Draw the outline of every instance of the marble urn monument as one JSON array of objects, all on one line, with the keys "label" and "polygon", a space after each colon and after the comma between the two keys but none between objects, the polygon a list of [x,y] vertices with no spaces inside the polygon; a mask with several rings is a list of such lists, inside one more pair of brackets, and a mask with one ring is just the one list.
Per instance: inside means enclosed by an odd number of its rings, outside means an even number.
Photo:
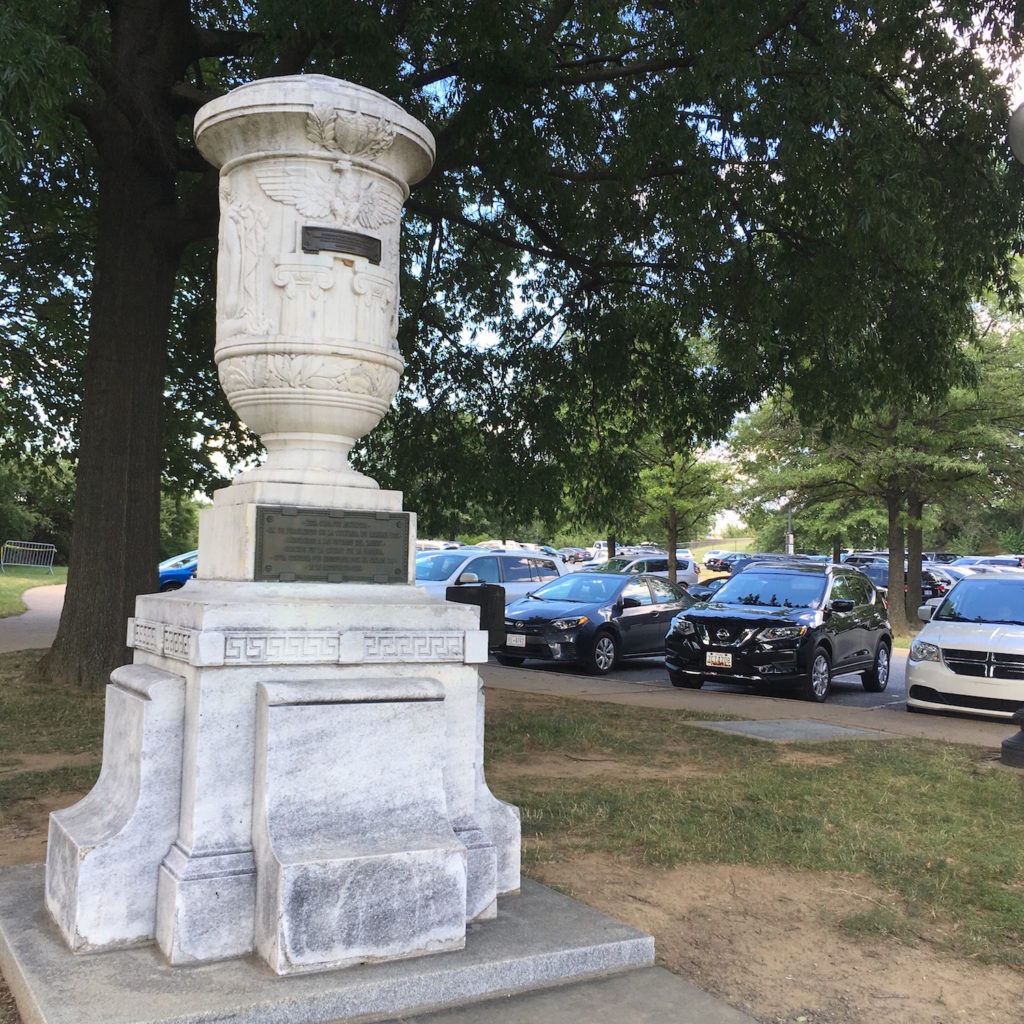
[{"label": "marble urn monument", "polygon": [[385,415],[404,367],[397,343],[400,215],[410,187],[430,172],[435,148],[429,131],[395,104],[367,89],[319,75],[255,81],[203,107],[195,121],[197,145],[221,173],[216,359],[223,388],[237,414],[266,442],[267,460],[220,491],[201,517],[198,578],[177,592],[140,596],[127,632],[134,662],[115,671],[108,686],[102,771],[92,793],[50,819],[45,904],[72,951],[99,951],[154,942],[172,966],[256,955],[278,976],[449,951],[464,946],[468,923],[495,917],[498,896],[519,889],[519,811],[491,796],[482,773],[483,701],[477,663],[487,660],[487,641],[474,607],[436,601],[414,587],[415,518],[401,508],[401,493],[384,491],[348,466],[348,450]]}]

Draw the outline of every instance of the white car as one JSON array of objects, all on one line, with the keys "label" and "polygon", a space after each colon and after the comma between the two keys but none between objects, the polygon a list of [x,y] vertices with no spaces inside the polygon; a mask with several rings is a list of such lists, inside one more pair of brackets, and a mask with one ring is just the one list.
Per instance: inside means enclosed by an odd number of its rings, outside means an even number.
[{"label": "white car", "polygon": [[1024,574],[1007,573],[968,575],[952,588],[937,608],[927,605],[920,607],[918,616],[927,623],[912,643],[906,669],[907,711],[957,711],[1008,720],[1024,703]]},{"label": "white car", "polygon": [[506,551],[464,548],[454,551],[425,552],[416,557],[416,585],[431,594],[444,599],[449,586],[465,585],[479,582],[500,585],[505,589],[505,604],[524,596],[545,582],[565,574],[564,562],[546,555],[523,551]]},{"label": "white car", "polygon": [[[624,556],[593,563],[584,563],[583,571],[590,571],[624,573],[644,573],[668,579],[669,574],[667,553],[644,554],[640,557]],[[699,581],[699,571],[696,564],[692,558],[677,557],[676,583],[687,586],[694,585]]]}]

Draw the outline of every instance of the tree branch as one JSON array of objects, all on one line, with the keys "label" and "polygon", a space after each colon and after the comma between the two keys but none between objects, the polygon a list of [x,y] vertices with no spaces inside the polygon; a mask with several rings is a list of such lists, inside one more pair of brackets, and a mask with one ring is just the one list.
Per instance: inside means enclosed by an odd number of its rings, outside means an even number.
[{"label": "tree branch", "polygon": [[213,29],[195,26],[194,31],[199,57],[227,57],[243,55],[261,39],[260,35],[246,30],[232,29]]}]

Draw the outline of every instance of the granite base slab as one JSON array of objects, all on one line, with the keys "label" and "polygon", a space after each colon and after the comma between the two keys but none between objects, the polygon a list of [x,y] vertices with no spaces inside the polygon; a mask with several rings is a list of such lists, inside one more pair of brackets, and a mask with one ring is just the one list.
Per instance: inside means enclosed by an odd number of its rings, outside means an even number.
[{"label": "granite base slab", "polygon": [[189,967],[169,967],[155,945],[78,956],[69,951],[44,906],[42,864],[0,869],[0,969],[13,993],[25,1024],[327,1024],[331,1021],[378,1020],[553,986],[654,964],[654,938],[525,878],[520,893],[500,898],[498,918],[470,925],[465,949],[394,962],[288,977],[275,977],[254,957]]}]

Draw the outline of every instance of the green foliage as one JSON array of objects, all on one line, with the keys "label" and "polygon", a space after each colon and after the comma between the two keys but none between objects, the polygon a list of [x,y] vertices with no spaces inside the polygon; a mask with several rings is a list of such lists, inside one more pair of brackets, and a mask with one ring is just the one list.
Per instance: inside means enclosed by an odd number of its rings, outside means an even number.
[{"label": "green foliage", "polygon": [[[980,551],[994,534],[990,520],[978,519],[979,510],[1007,509],[1015,518],[1020,507],[1024,452],[1019,443],[1022,420],[1019,397],[1024,391],[1024,329],[1013,321],[995,321],[967,352],[976,386],[951,388],[941,401],[916,403],[903,409],[889,408],[852,419],[847,429],[826,435],[814,426],[802,427],[787,399],[772,399],[738,423],[732,442],[741,463],[740,475],[746,482],[742,511],[758,531],[759,542],[784,535],[787,504],[791,511],[799,548],[887,546],[886,498],[916,494],[927,503],[921,524],[926,549],[958,550],[954,537],[969,548]],[[900,526],[908,525],[906,508],[902,509]]]},{"label": "green foliage", "polygon": [[56,561],[66,563],[70,550],[74,481],[74,465],[67,459],[58,457],[46,460],[23,455],[12,457],[0,466],[0,540],[9,539],[52,543],[57,547]]},{"label": "green foliage", "polygon": [[672,552],[679,546],[679,541],[707,534],[717,513],[733,503],[734,495],[727,485],[728,471],[724,463],[703,453],[680,452],[668,450],[659,438],[651,438],[641,449],[642,460],[639,476],[640,497],[637,511],[641,530]]},{"label": "green foliage", "polygon": [[[688,452],[721,435],[734,413],[781,383],[803,415],[840,428],[856,413],[938,396],[974,371],[960,343],[975,330],[970,302],[988,286],[1005,299],[1014,293],[1009,254],[1018,240],[1024,175],[1007,151],[1008,96],[998,72],[1021,56],[1016,0],[967,0],[936,11],[924,1],[809,5],[743,0],[688,4],[490,0],[466,3],[281,0],[112,4],[11,0],[0,11],[0,39],[8,56],[0,87],[0,315],[8,342],[0,351],[0,435],[43,452],[89,444],[79,457],[81,543],[73,559],[68,618],[87,634],[102,628],[110,657],[121,648],[117,613],[89,626],[88,609],[126,609],[157,553],[156,514],[160,473],[184,493],[217,485],[219,452],[229,463],[252,461],[260,447],[222,402],[209,359],[217,180],[190,142],[192,118],[201,102],[253,78],[302,72],[330,74],[379,90],[428,124],[437,142],[437,164],[404,207],[399,343],[408,366],[395,412],[361,457],[406,490],[427,531],[450,535],[486,515],[507,533],[568,508],[571,522],[621,533],[632,526],[640,488],[630,445],[656,428],[673,452]],[[113,561],[139,577],[102,585],[93,565],[79,600],[76,559],[118,549]],[[135,429],[124,429],[105,394],[119,373]],[[69,636],[59,635],[54,659],[77,664]],[[104,513],[106,502],[126,512],[120,524]]]},{"label": "green foliage", "polygon": [[1015,529],[1006,529],[999,534],[999,541],[1004,551],[1017,554],[1024,553],[1024,528],[1019,528]]},{"label": "green foliage", "polygon": [[177,494],[170,494],[165,491],[161,496],[160,556],[161,560],[196,549],[198,545],[199,510],[205,505],[194,499]]}]

